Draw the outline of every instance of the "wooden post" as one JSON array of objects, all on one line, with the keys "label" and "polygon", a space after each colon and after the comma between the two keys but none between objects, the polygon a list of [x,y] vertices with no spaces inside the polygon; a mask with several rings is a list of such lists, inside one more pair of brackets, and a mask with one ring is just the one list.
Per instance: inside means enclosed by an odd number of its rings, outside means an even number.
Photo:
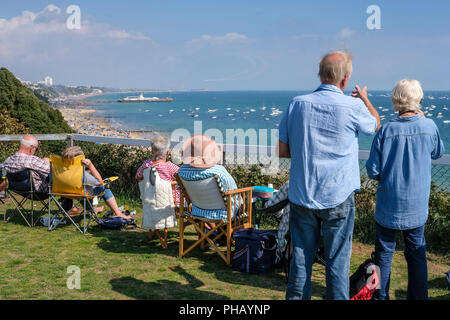
[{"label": "wooden post", "polygon": [[67,134],[67,140],[66,138],[67,143],[67,147],[73,147],[74,143],[74,140],[73,135],[69,134],[68,136]]}]

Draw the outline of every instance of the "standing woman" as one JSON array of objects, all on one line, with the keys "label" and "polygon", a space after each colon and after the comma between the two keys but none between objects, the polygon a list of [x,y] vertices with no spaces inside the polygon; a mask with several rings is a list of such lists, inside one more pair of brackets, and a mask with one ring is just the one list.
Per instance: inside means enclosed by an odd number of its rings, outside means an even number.
[{"label": "standing woman", "polygon": [[397,230],[402,232],[405,244],[404,254],[407,262],[408,270],[408,281],[407,300],[424,300],[428,298],[426,247],[424,235],[424,226],[427,220],[431,178],[431,160],[440,158],[444,152],[444,146],[439,134],[438,128],[432,120],[426,118],[420,109],[423,96],[421,85],[417,80],[404,79],[397,83],[392,93],[393,110],[398,112],[398,117],[383,125],[374,139],[366,166],[369,177],[379,181],[377,189],[375,217],[376,225],[375,262],[380,268],[380,288],[375,295],[374,299],[388,300],[392,257],[395,250]]}]

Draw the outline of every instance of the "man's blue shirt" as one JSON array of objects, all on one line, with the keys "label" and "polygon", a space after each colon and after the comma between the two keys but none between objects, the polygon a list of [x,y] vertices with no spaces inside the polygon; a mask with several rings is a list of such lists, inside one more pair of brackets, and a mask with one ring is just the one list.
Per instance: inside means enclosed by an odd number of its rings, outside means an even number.
[{"label": "man's blue shirt", "polygon": [[289,200],[295,204],[312,209],[322,209],[333,208],[344,202],[352,192],[360,188],[360,179],[358,155],[358,136],[360,132],[369,135],[375,134],[377,122],[360,99],[345,95],[337,86],[327,84],[323,84],[313,93],[293,98],[279,125],[279,139],[284,143],[289,145],[291,158]]},{"label": "man's blue shirt", "polygon": [[387,229],[404,230],[416,228],[424,225],[428,216],[428,206],[431,178],[431,160],[441,157],[444,152],[444,145],[440,137],[437,127],[434,122],[419,115],[408,117],[398,117],[383,125],[375,137],[373,141],[369,158],[366,163],[366,167],[369,177],[379,181],[377,189],[375,217],[376,222]]}]

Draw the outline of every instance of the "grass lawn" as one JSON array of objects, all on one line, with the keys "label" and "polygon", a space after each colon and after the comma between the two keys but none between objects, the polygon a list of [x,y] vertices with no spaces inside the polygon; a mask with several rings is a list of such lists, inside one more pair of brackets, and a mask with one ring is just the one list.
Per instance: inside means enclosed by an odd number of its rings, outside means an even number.
[{"label": "grass lawn", "polygon": [[[147,231],[142,229],[118,231],[101,229],[93,223],[87,234],[81,235],[70,223],[49,233],[43,225],[32,228],[26,226],[19,214],[15,214],[7,224],[2,223],[5,210],[9,216],[14,213],[11,202],[7,202],[6,208],[0,203],[0,299],[257,299],[284,299],[285,291],[285,281],[284,274],[281,269],[265,275],[251,275],[238,272],[226,266],[219,256],[210,250],[206,252],[196,249],[183,258],[178,258],[178,233],[176,228],[169,230],[169,249],[163,249],[157,238],[149,241]],[[446,288],[444,273],[450,269],[450,261],[441,256],[428,253],[429,287],[429,295],[431,299],[450,299],[450,293]],[[407,268],[402,251],[397,251],[394,256],[391,283],[391,299],[405,299],[407,286]],[[325,292],[325,268],[316,263],[313,268],[312,295],[315,300],[323,299]],[[351,261],[351,273],[369,256],[374,248],[370,245],[354,242]],[[67,266],[77,265],[81,271],[81,289],[68,289],[66,284],[68,277]],[[134,203],[129,207],[138,209],[138,225],[140,222],[139,203]],[[191,240],[195,239],[193,228],[189,226]]]}]

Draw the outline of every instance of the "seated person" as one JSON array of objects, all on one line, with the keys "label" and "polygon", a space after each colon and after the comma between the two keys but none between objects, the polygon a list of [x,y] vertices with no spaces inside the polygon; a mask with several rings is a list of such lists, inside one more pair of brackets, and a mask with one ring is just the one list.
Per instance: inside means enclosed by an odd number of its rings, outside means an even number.
[{"label": "seated person", "polygon": [[5,160],[3,164],[4,168],[7,173],[14,173],[22,171],[26,169],[30,169],[32,174],[35,190],[36,191],[46,193],[48,192],[48,177],[50,173],[50,163],[48,158],[40,158],[34,155],[39,146],[38,140],[33,135],[26,135],[20,142],[20,148],[16,153]]},{"label": "seated person", "polygon": [[[86,169],[84,179],[84,183],[90,185],[87,188],[88,193],[91,195],[98,195],[104,193],[101,197],[105,200],[106,203],[116,216],[119,216],[126,219],[132,218],[123,213],[119,208],[115,199],[115,198],[110,189],[105,188],[102,177],[93,164],[89,159],[83,159],[82,162],[85,166]],[[74,147],[69,147],[64,150],[61,155],[63,159],[72,159],[76,157],[84,154],[81,148],[77,146],[72,146]],[[96,209],[97,213],[98,212],[102,211],[102,207]]]},{"label": "seated person", "polygon": [[[3,173],[3,166],[0,162],[0,172],[1,176],[0,177],[0,197],[3,197],[5,194],[5,190],[4,192],[7,182],[7,180]],[[5,174],[6,176],[6,173]]]},{"label": "seated person", "polygon": [[[33,179],[35,192],[48,193],[48,185],[50,170],[50,162],[49,158],[40,158],[34,155],[39,146],[39,142],[33,135],[25,135],[21,141],[19,150],[13,155],[9,157],[4,161],[3,166],[4,170],[8,173],[16,173],[30,168]],[[72,200],[64,198],[62,205],[66,211],[72,207]],[[76,214],[81,212],[78,208],[74,208],[71,212]]]},{"label": "seated person", "polygon": [[[237,189],[237,184],[233,178],[223,166],[218,164],[222,158],[222,154],[213,139],[204,135],[199,134],[193,136],[184,143],[182,149],[182,159],[184,164],[181,166],[178,172],[179,177],[188,181],[198,181],[218,175],[225,191]],[[208,210],[199,208],[192,204],[192,215],[196,216],[205,217],[212,219],[224,219],[227,215],[227,209],[222,209]]]},{"label": "seated person", "polygon": [[[164,135],[160,135],[151,141],[151,147],[152,153],[154,160],[150,159],[145,160],[141,166],[138,169],[136,173],[136,180],[140,181],[143,180],[143,171],[147,168],[151,167],[155,167],[161,179],[167,181],[175,181],[174,175],[179,171],[179,167],[171,162],[166,160],[168,155],[170,151],[170,141],[168,137]],[[174,199],[175,204],[179,204],[180,193],[175,183],[172,188]]]}]

